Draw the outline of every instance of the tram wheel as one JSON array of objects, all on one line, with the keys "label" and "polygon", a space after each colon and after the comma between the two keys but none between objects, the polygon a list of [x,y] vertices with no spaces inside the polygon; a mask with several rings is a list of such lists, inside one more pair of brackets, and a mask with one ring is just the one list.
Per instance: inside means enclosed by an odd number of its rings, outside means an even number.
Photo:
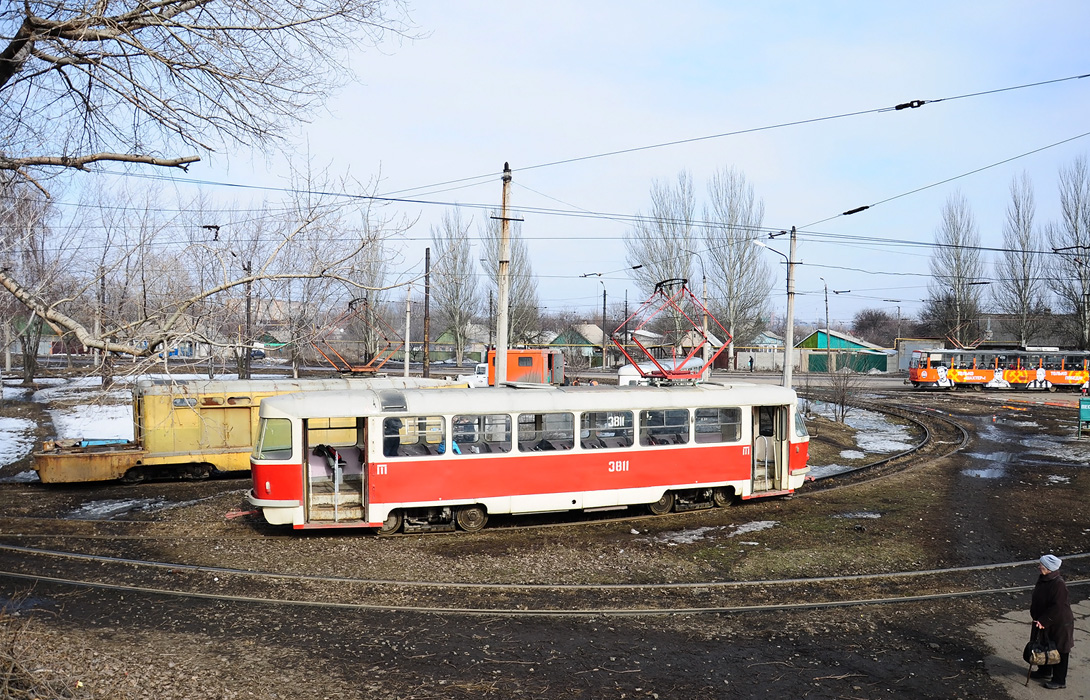
[{"label": "tram wheel", "polygon": [[403,524],[403,515],[401,510],[395,510],[390,512],[377,533],[383,535],[393,534],[399,531]]},{"label": "tram wheel", "polygon": [[973,385],[973,390],[977,392],[982,392],[984,388],[985,387],[981,384],[977,384]]},{"label": "tram wheel", "polygon": [[120,479],[121,482],[127,484],[134,484],[142,482],[145,480],[146,476],[142,467],[137,466],[128,469]]},{"label": "tram wheel", "polygon": [[733,504],[733,497],[732,492],[725,488],[718,488],[713,491],[712,499],[715,507],[727,507]]},{"label": "tram wheel", "polygon": [[458,526],[463,530],[467,532],[477,532],[484,528],[487,521],[487,513],[482,505],[477,504],[458,508],[456,512],[455,519]]},{"label": "tram wheel", "polygon": [[673,508],[675,500],[674,494],[671,492],[666,492],[659,500],[648,505],[648,509],[652,515],[662,515],[670,512]]}]

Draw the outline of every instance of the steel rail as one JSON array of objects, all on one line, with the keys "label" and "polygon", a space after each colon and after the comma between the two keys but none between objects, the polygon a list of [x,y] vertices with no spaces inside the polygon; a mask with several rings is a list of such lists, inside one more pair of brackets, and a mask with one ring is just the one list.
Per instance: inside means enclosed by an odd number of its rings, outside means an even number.
[{"label": "steel rail", "polygon": [[[56,577],[20,573],[0,570],[1,577],[93,589],[252,604],[278,605],[387,612],[407,612],[431,614],[506,617],[625,617],[704,614],[733,614],[757,612],[777,612],[910,603],[1023,592],[1033,589],[1034,585],[1026,585],[944,593],[833,601],[679,608],[601,609],[575,609],[569,610],[409,606],[292,599],[276,599],[192,591],[180,591],[124,584],[92,582]],[[1090,583],[1090,579],[1068,582],[1067,586],[1080,586]]]}]

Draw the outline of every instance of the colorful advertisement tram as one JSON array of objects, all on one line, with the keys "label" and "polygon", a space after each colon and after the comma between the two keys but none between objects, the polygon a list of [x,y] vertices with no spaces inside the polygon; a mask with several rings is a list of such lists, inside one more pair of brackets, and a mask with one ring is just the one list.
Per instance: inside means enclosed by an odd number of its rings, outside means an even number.
[{"label": "colorful advertisement tram", "polygon": [[958,350],[936,349],[913,351],[909,366],[909,379],[914,387],[954,390],[960,388],[971,388],[979,391],[985,388],[1056,391],[1060,389],[1073,390],[1086,390],[1090,381],[1090,353],[1079,351]]}]

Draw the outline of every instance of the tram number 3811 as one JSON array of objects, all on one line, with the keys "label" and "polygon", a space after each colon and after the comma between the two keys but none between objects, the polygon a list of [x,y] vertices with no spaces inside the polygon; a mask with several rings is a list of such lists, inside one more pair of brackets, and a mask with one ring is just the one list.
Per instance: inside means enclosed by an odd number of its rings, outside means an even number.
[{"label": "tram number 3811", "polygon": [[629,471],[629,460],[613,460],[608,463],[609,465],[608,472],[624,472]]}]

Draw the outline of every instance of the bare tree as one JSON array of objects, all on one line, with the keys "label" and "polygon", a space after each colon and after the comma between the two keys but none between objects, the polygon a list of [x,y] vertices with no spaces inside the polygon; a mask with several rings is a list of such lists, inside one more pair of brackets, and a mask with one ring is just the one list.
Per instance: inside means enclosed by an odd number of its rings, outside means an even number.
[{"label": "bare tree", "polygon": [[1010,197],[1003,229],[1004,250],[996,263],[997,281],[991,292],[998,312],[1011,316],[1007,324],[1018,337],[1020,346],[1026,347],[1041,329],[1046,311],[1045,294],[1047,289],[1043,274],[1044,264],[1040,254],[1040,235],[1034,225],[1035,205],[1033,188],[1027,175],[1023,173],[1020,178],[1013,178],[1009,187]]},{"label": "bare tree", "polygon": [[[252,292],[255,285],[302,285],[305,280],[322,280],[322,288],[367,292],[366,272],[379,240],[402,229],[398,223],[372,219],[368,212],[360,213],[361,224],[349,227],[340,221],[361,200],[310,202],[262,220],[260,227],[216,225],[213,233],[192,221],[188,227],[168,226],[151,215],[134,218],[131,211],[124,237],[118,235],[113,254],[89,260],[77,260],[69,269],[80,273],[81,288],[72,294],[59,285],[41,284],[22,267],[0,270],[0,281],[30,312],[60,330],[73,333],[84,346],[107,352],[150,358],[187,340],[237,349],[240,344],[248,349],[253,337],[239,338],[248,287]],[[97,334],[88,291],[99,288],[104,281],[107,289],[106,316]]]},{"label": "bare tree", "polygon": [[1059,175],[1059,187],[1061,214],[1061,221],[1048,224],[1047,235],[1050,245],[1057,254],[1055,258],[1057,273],[1050,278],[1050,285],[1057,296],[1062,310],[1072,316],[1071,333],[1079,349],[1090,349],[1090,178],[1086,157],[1079,156],[1069,167],[1061,168]]},{"label": "bare tree", "polygon": [[855,314],[852,324],[852,333],[868,342],[885,347],[892,347],[894,341],[898,335],[898,321],[887,312],[879,309],[863,309]]},{"label": "bare tree", "polygon": [[709,257],[715,301],[711,304],[717,317],[731,335],[729,357],[733,365],[735,337],[748,341],[761,330],[768,317],[770,292],[773,284],[770,270],[761,251],[751,243],[763,221],[764,203],[756,198],[752,184],[747,181],[744,173],[733,168],[725,168],[714,174],[708,188],[710,207],[705,209],[704,245]]},{"label": "bare tree", "polygon": [[695,202],[691,173],[680,172],[674,184],[657,180],[651,186],[651,211],[638,215],[636,224],[624,234],[627,262],[633,268],[632,275],[643,292],[649,296],[659,282],[670,279],[691,279],[693,251],[696,247],[695,232]]},{"label": "bare tree", "polygon": [[966,200],[959,192],[949,197],[942,210],[942,221],[935,235],[935,251],[930,259],[931,280],[925,312],[936,331],[961,347],[980,340],[979,319],[982,295],[980,289],[984,267],[980,250],[980,241],[974,218]]},{"label": "bare tree", "polygon": [[472,247],[469,235],[469,223],[463,223],[458,209],[446,212],[440,226],[432,226],[431,233],[432,243],[437,256],[432,275],[432,297],[436,305],[437,314],[446,331],[450,333],[453,342],[456,364],[461,366],[469,336],[469,324],[479,316],[482,302],[481,292],[472,255]]},{"label": "bare tree", "polygon": [[33,179],[35,174],[111,161],[181,167],[200,159],[191,152],[210,152],[226,144],[261,144],[282,138],[286,127],[310,114],[348,73],[346,44],[380,43],[389,32],[404,32],[400,0],[158,0],[117,0],[88,3],[69,0],[6,2],[0,12],[0,124],[5,141],[0,151],[0,168]]},{"label": "bare tree", "polygon": [[[57,212],[46,197],[10,176],[0,178],[0,274],[20,276],[30,294],[50,289],[79,304],[77,286],[70,271],[80,249],[79,241],[72,229],[58,226]],[[16,307],[17,313],[8,318],[14,322],[16,335],[21,345],[23,380],[26,384],[33,383],[37,372],[37,355],[44,324],[59,330],[45,314],[34,308]]]},{"label": "bare tree", "polygon": [[[526,244],[522,234],[521,222],[512,222],[510,231],[511,257],[509,272],[510,287],[509,294],[509,343],[514,344],[536,342],[540,329],[540,310],[537,293],[537,283],[533,273]],[[498,283],[501,224],[498,218],[490,218],[479,228],[484,254],[481,264],[488,276],[490,288],[495,292]],[[499,213],[493,213],[492,217],[498,217]]]}]

